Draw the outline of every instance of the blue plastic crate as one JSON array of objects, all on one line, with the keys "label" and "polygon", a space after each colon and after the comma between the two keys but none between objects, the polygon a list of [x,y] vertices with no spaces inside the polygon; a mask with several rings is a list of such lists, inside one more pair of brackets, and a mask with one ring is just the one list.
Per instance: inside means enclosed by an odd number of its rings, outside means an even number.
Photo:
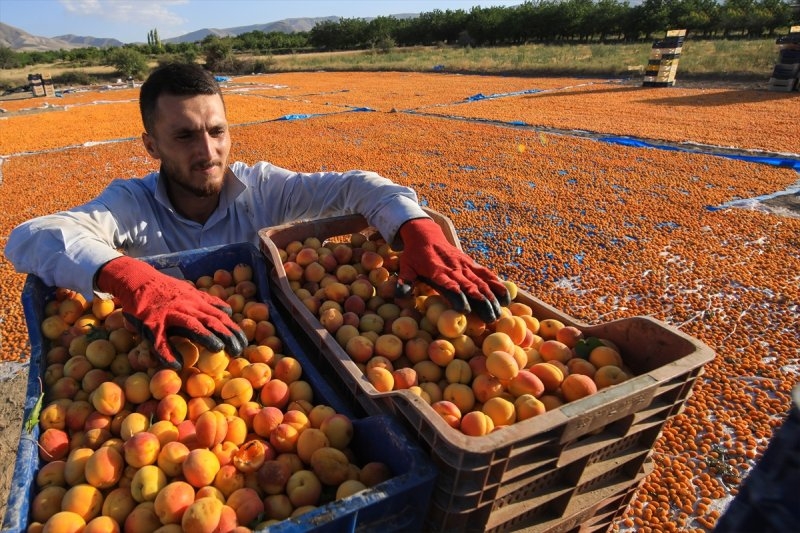
[{"label": "blue plastic crate", "polygon": [[[430,459],[396,420],[384,415],[363,417],[363,411],[352,400],[337,393],[304,352],[271,302],[264,258],[254,245],[242,243],[149,257],[144,260],[157,268],[176,277],[195,279],[221,268],[230,270],[238,263],[252,264],[260,299],[270,306],[270,319],[284,344],[283,352],[299,359],[304,371],[303,377],[312,387],[315,403],[324,403],[353,419],[354,434],[351,446],[360,463],[380,461],[388,465],[394,477],[372,488],[323,506],[298,518],[286,520],[268,529],[281,532],[322,531],[337,532],[363,530],[403,531],[421,530],[438,472]],[[27,528],[31,501],[35,492],[35,477],[40,465],[37,444],[40,429],[36,426],[30,434],[23,428],[2,528],[2,532],[24,532]],[[23,420],[27,420],[41,392],[39,378],[43,377],[45,369],[44,359],[46,352],[40,327],[46,302],[54,296],[55,288],[46,286],[38,277],[30,275],[26,280],[21,297],[31,345],[30,366]]]}]

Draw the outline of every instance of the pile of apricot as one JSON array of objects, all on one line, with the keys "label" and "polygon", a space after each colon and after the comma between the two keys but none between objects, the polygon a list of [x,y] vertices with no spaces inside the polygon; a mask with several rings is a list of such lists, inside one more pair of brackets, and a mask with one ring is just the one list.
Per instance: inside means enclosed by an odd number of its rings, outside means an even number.
[{"label": "pile of apricot", "polygon": [[620,349],[607,339],[585,338],[581,330],[553,318],[537,319],[531,306],[515,299],[520,292],[513,282],[504,282],[515,300],[501,308],[501,317],[488,325],[476,315],[453,309],[447,298],[419,282],[412,297],[397,297],[398,266],[402,252],[394,251],[379,234],[353,233],[348,240],[334,239],[322,243],[316,236],[292,242],[278,251],[283,262],[281,275],[286,277],[295,298],[318,318],[320,324],[359,367],[377,392],[407,389],[420,397],[452,427],[470,436],[480,436],[543,413],[629,379],[633,374],[624,362]]},{"label": "pile of apricot", "polygon": [[362,491],[391,477],[388,466],[379,462],[359,463],[349,446],[355,430],[351,418],[316,399],[299,360],[285,353],[267,305],[254,299],[257,291],[249,265],[241,263],[231,271],[221,269],[196,281],[197,287],[228,302],[250,343],[240,358],[204,349],[183,338],[172,338],[184,360],[181,371],[163,367],[152,355],[149,344],[127,328],[122,309],[111,300],[86,301],[79,294],[61,288],[46,306],[41,330],[48,343],[44,379],[45,400],[38,415],[40,467],[35,475],[35,492],[32,502],[28,532],[118,532],[221,531],[242,533],[298,516],[328,502]]}]

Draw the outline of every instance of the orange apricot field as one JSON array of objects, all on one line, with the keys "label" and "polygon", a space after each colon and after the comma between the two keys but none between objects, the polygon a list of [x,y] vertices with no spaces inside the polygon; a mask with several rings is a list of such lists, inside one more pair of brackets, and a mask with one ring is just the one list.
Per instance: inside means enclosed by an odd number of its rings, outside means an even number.
[{"label": "orange apricot field", "polygon": [[[800,211],[765,209],[767,203],[753,200],[799,186],[800,152],[796,128],[797,93],[715,88],[650,88],[619,80],[469,76],[434,73],[293,73],[232,78],[224,87],[233,140],[231,159],[253,163],[262,159],[298,171],[369,169],[416,189],[423,204],[451,218],[466,252],[545,302],[588,324],[639,315],[651,315],[708,344],[717,353],[679,414],[671,419],[653,451],[655,467],[614,529],[645,531],[710,531],[789,409],[791,387],[798,382],[800,299]],[[0,132],[0,243],[21,221],[86,202],[113,179],[137,177],[158,167],[141,146],[136,89],[120,89],[2,102]],[[2,361],[25,361],[30,354],[20,297],[25,279],[3,256],[0,260]],[[609,141],[646,141],[646,147]],[[768,165],[753,159],[761,157],[782,162]]]}]

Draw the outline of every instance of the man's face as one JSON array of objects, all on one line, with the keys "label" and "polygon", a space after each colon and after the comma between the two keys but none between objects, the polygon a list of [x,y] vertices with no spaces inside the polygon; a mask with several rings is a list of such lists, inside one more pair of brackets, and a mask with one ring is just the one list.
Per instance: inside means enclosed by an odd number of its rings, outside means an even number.
[{"label": "man's face", "polygon": [[201,197],[212,197],[219,193],[223,185],[231,143],[223,101],[219,95],[176,96],[164,94],[158,98],[156,119],[151,132],[142,134],[146,149],[151,156],[161,161],[161,174],[168,182],[168,189],[172,195],[191,195]]}]

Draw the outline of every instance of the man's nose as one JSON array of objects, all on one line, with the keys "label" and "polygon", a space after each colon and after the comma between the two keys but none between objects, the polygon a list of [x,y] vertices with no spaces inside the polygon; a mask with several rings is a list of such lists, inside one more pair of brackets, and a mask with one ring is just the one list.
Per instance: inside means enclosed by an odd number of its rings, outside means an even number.
[{"label": "man's nose", "polygon": [[200,135],[196,144],[196,149],[199,155],[202,155],[211,158],[215,152],[216,141],[214,137],[209,134],[204,132],[204,133]]}]

